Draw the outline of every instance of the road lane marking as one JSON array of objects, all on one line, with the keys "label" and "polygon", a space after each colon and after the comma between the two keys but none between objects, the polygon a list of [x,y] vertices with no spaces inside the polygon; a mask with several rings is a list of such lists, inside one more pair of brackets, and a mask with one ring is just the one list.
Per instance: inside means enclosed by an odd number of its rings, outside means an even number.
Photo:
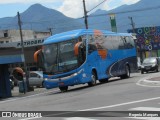
[{"label": "road lane marking", "polygon": [[152,74],[140,79],[139,81],[138,79],[138,83],[137,81],[136,85],[144,87],[160,87],[160,82],[159,81],[155,81],[147,80],[153,78],[156,76],[159,76],[159,73],[154,73],[156,74]]},{"label": "road lane marking", "polygon": [[64,118],[64,120],[99,120],[97,119],[86,118],[80,117],[72,117],[70,118]]},{"label": "road lane marking", "polygon": [[18,119],[19,120],[28,120],[35,119],[39,119],[43,117],[32,117],[30,118]]},{"label": "road lane marking", "polygon": [[117,104],[106,106],[99,107],[86,109],[80,110],[78,111],[90,111],[94,110],[105,109],[117,107],[127,105],[138,103],[150,101],[160,99],[160,97],[156,97],[154,98],[145,99],[134,101],[128,102]]},{"label": "road lane marking", "polygon": [[131,119],[146,120],[160,120],[160,118],[158,117],[127,117]]},{"label": "road lane marking", "polygon": [[[160,97],[157,97],[153,98],[145,99],[134,101],[128,102],[117,104],[106,106],[99,107],[87,109],[77,110],[77,112],[80,111],[90,111],[94,110],[105,109],[117,107],[127,105],[138,103],[150,101],[160,99]],[[29,118],[25,119],[18,119],[20,120],[24,120],[35,119],[37,118]],[[70,113],[74,113],[72,112],[67,112]],[[60,113],[63,114],[67,114],[65,113]],[[75,110],[74,112],[76,112]],[[52,115],[51,113],[50,115]],[[48,114],[48,116],[49,116],[49,115]],[[42,117],[43,117],[43,116],[42,115]]]},{"label": "road lane marking", "polygon": [[144,111],[160,111],[160,108],[150,107],[138,107],[137,108],[133,108],[129,109],[131,110]]},{"label": "road lane marking", "polygon": [[[143,79],[144,80],[140,80],[136,83],[138,86],[147,87],[160,87],[160,81],[159,84],[157,81],[151,81]],[[157,86],[157,82],[158,84]]]},{"label": "road lane marking", "polygon": [[[137,108],[132,108],[128,110],[141,111],[160,111],[160,108],[150,107],[135,107]],[[157,117],[126,117],[129,118],[136,119],[141,120],[139,119],[146,120],[160,120],[159,116]],[[152,113],[153,112],[149,113],[152,114]]]}]

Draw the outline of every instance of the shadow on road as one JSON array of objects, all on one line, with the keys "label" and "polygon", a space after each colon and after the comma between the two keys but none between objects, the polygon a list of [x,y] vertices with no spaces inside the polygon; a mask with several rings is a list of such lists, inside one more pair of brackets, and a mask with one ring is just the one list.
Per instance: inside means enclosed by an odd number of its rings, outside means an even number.
[{"label": "shadow on road", "polygon": [[[80,85],[79,87],[78,85],[76,86],[75,84],[76,88],[72,88],[72,85],[71,88],[67,89],[69,90],[65,92],[58,91],[53,93],[46,94],[49,95],[59,94],[66,93],[75,92],[81,90],[89,89],[100,86],[101,85],[107,84],[119,81],[124,80],[128,80],[126,79],[122,79],[119,77],[114,77],[116,78],[112,78],[107,81],[103,83],[101,83],[97,81],[97,84],[95,86],[89,87],[88,84]],[[130,78],[132,78],[131,76]]]}]

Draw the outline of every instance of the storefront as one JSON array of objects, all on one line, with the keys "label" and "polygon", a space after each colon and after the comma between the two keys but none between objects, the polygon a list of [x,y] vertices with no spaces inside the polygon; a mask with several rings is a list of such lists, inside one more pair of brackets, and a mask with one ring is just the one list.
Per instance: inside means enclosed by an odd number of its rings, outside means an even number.
[{"label": "storefront", "polygon": [[[146,58],[147,57],[160,57],[160,26],[155,26],[157,27],[147,27],[137,28],[135,29],[136,35],[137,38],[136,43],[138,54],[138,56],[142,59]],[[129,30],[129,32],[132,32],[132,30]]]},{"label": "storefront", "polygon": [[27,69],[28,71],[37,70],[36,63],[35,63],[33,58],[34,52],[41,48],[41,44],[43,43],[44,39],[38,39],[36,40],[29,40],[24,42],[24,53],[22,53],[21,44],[21,42],[14,42],[10,43],[0,44],[0,98],[12,97],[11,96],[11,88],[9,78],[10,74],[11,76],[12,70],[16,67],[22,67],[20,68],[24,69],[24,58],[27,66]]},{"label": "storefront", "polygon": [[11,93],[11,83],[9,79],[10,74],[9,69],[8,63],[9,64],[16,62],[23,62],[23,58],[22,60],[21,56],[12,56],[12,57],[8,55],[2,55],[4,56],[0,56],[0,99],[3,98],[11,97],[12,96]]},{"label": "storefront", "polygon": [[36,63],[35,63],[33,58],[34,52],[41,48],[42,42],[43,44],[44,39],[36,39],[34,40],[30,40],[24,41],[23,46],[24,44],[24,54],[22,53],[21,42],[19,41],[20,42],[15,42],[3,44],[0,44],[0,57],[4,57],[9,56],[12,61],[13,62],[9,62],[9,69],[11,72],[12,68],[19,67],[23,68],[24,67],[23,62],[19,61],[18,62],[16,58],[19,57],[17,58],[21,57],[22,61],[24,61],[24,58],[27,66],[28,71],[37,70],[36,65]]}]

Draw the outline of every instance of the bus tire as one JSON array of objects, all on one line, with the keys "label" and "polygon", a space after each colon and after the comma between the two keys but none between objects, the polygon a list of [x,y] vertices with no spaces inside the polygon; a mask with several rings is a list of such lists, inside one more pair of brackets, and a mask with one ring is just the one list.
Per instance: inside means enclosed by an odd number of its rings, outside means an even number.
[{"label": "bus tire", "polygon": [[64,87],[59,87],[60,91],[62,92],[66,92],[68,90],[68,86],[62,86]]},{"label": "bus tire", "polygon": [[42,84],[42,88],[44,88],[45,87],[44,82],[43,80]]},{"label": "bus tire", "polygon": [[93,70],[92,73],[91,80],[92,81],[88,82],[88,86],[92,86],[96,85],[96,83],[97,77],[95,72]]},{"label": "bus tire", "polygon": [[159,67],[157,65],[156,72],[159,72]]},{"label": "bus tire", "polygon": [[107,83],[108,81],[108,79],[107,78],[99,80],[100,83]]},{"label": "bus tire", "polygon": [[145,71],[141,70],[141,74],[144,74],[144,72]]},{"label": "bus tire", "polygon": [[120,79],[125,79],[130,77],[130,69],[128,65],[126,65],[125,68],[126,74],[119,76],[122,78]]}]

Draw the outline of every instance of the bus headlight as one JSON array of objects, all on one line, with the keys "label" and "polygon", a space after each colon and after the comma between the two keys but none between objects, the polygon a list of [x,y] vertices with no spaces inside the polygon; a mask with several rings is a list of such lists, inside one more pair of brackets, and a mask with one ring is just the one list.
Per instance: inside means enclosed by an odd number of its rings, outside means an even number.
[{"label": "bus headlight", "polygon": [[73,76],[77,76],[79,74],[75,73],[74,72]]}]

